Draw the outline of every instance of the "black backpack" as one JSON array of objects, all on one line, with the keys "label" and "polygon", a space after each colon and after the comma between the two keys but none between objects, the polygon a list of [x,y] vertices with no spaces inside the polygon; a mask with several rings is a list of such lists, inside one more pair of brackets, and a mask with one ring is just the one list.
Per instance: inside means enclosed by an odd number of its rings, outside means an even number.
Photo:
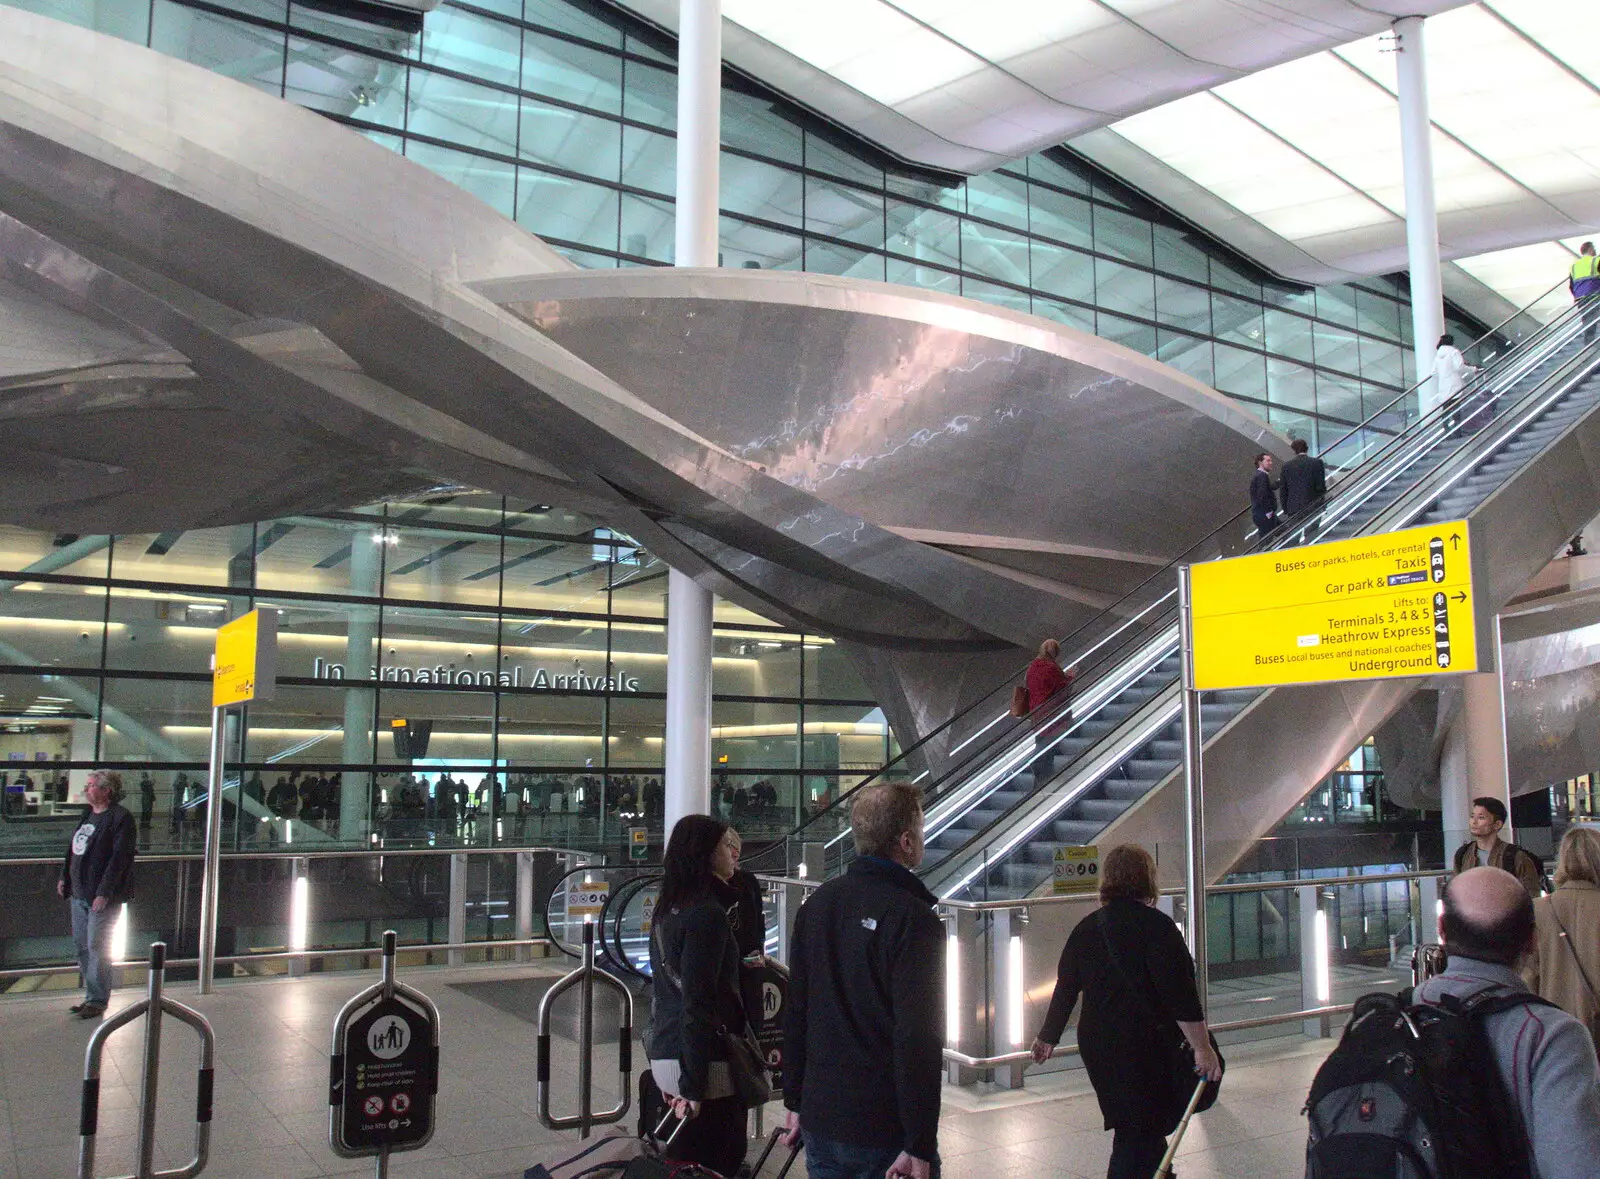
[{"label": "black backpack", "polygon": [[1530,993],[1490,988],[1466,997],[1441,996],[1437,1003],[1413,1002],[1411,992],[1370,994],[1358,1000],[1340,1043],[1316,1073],[1304,1111],[1310,1117],[1305,1179],[1530,1179],[1529,1145],[1519,1110],[1508,1095],[1482,1022],[1489,1016],[1522,1006],[1554,1006]]}]

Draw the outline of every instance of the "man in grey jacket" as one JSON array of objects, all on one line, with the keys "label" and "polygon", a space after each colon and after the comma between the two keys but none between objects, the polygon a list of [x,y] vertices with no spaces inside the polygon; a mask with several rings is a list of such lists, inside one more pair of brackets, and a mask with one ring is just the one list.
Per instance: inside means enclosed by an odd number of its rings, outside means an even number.
[{"label": "man in grey jacket", "polygon": [[[1507,1093],[1520,1111],[1530,1148],[1530,1171],[1535,1179],[1593,1179],[1600,1156],[1600,1074],[1593,1045],[1585,1027],[1570,1015],[1553,1007],[1529,1004],[1486,1017],[1485,1030]],[[1438,930],[1449,956],[1448,969],[1417,988],[1417,1000],[1436,1003],[1441,995],[1469,996],[1485,990],[1527,992],[1515,965],[1534,946],[1535,926],[1531,900],[1518,879],[1500,868],[1478,866],[1453,878],[1446,892]]]}]

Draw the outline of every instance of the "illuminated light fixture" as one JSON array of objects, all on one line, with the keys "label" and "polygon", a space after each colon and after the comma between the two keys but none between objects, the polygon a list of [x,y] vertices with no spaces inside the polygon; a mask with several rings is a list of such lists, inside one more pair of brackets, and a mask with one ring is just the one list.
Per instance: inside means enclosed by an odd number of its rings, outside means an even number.
[{"label": "illuminated light fixture", "polygon": [[947,936],[946,982],[946,1037],[948,1045],[953,1047],[959,1044],[961,999],[960,990],[959,941],[952,925],[951,931]]},{"label": "illuminated light fixture", "polygon": [[292,844],[292,820],[285,819],[285,845]]},{"label": "illuminated light fixture", "polygon": [[93,633],[105,628],[116,630],[126,629],[126,623],[67,619],[40,618],[9,616],[0,616],[0,626],[20,627],[30,629],[75,629]]},{"label": "illuminated light fixture", "polygon": [[1020,1047],[1023,1043],[1025,998],[1023,974],[1023,943],[1019,933],[1011,933],[1008,946],[1009,1035],[1012,1048]]},{"label": "illuminated light fixture", "polygon": [[289,935],[289,947],[291,951],[304,951],[308,945],[309,905],[309,881],[307,877],[297,875],[292,883]]},{"label": "illuminated light fixture", "polygon": [[124,904],[112,930],[110,942],[110,957],[113,962],[123,962],[127,956],[128,934],[131,918],[131,906]]},{"label": "illuminated light fixture", "polygon": [[1318,1003],[1322,1005],[1329,1003],[1331,994],[1331,981],[1329,959],[1327,912],[1319,908],[1314,915],[1314,936],[1313,957],[1315,980],[1315,992]]},{"label": "illuminated light fixture", "polygon": [[803,862],[798,865],[797,873],[798,879],[806,879],[808,874],[807,871],[807,865]]},{"label": "illuminated light fixture", "polygon": [[[454,642],[441,640],[386,637],[383,645],[388,648],[464,653],[481,652],[485,657],[493,656],[498,648],[492,642]],[[499,648],[502,657],[603,659],[606,652],[581,648],[521,645]],[[316,644],[342,648],[349,642],[345,635],[280,631],[278,642]],[[613,649],[609,658],[614,662],[626,660],[664,663],[668,658],[664,652],[632,651]],[[172,636],[202,639],[210,644],[214,639],[215,629],[174,624],[165,628]],[[713,656],[713,663],[728,666],[756,666],[760,661],[752,657],[730,656]],[[595,628],[595,622],[587,622],[584,627]]]}]

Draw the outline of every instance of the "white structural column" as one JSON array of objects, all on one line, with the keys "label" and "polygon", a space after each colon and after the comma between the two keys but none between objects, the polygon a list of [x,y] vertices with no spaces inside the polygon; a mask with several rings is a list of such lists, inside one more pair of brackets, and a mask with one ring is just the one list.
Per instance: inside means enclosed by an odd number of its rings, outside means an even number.
[{"label": "white structural column", "polygon": [[[1398,102],[1401,125],[1402,156],[1416,375],[1418,382],[1431,374],[1438,340],[1443,331],[1443,300],[1436,195],[1432,152],[1423,17],[1413,16],[1397,20],[1393,27],[1396,34]],[[1432,380],[1418,391],[1424,411],[1431,406],[1436,397]]]},{"label": "white structural column", "polygon": [[[1487,796],[1501,800],[1509,809],[1511,804],[1506,733],[1504,684],[1500,668],[1499,618],[1494,621],[1496,671],[1461,675],[1462,706],[1447,734],[1440,769],[1442,820],[1447,861],[1468,838],[1467,822],[1472,798]],[[1514,837],[1510,821],[1500,837],[1509,840]]]},{"label": "white structural column", "polygon": [[[680,0],[678,87],[675,264],[682,267],[715,267],[718,263],[721,40],[721,0]],[[665,750],[665,829],[668,834],[681,816],[710,810],[710,737],[712,678],[712,595],[689,576],[674,568],[669,575],[667,691]]]},{"label": "white structural column", "polygon": [[[342,758],[347,765],[374,762],[373,736],[377,695],[372,688],[345,687],[344,692],[344,724]],[[374,605],[349,605],[346,642],[345,679],[367,680],[377,662],[378,607]],[[371,775],[363,771],[346,771],[342,777],[338,822],[338,837],[345,842],[364,841],[371,825]],[[382,554],[381,534],[375,538],[360,530],[353,534],[349,568],[351,594],[374,597],[379,591]]]}]

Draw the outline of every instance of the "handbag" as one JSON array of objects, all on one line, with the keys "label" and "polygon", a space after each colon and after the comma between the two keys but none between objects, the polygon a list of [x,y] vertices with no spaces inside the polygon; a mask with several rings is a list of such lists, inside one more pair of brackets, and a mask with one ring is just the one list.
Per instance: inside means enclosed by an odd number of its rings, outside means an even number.
[{"label": "handbag", "polygon": [[[736,1033],[719,1023],[714,1032],[718,1039],[735,1093],[747,1108],[756,1108],[767,1103],[772,1097],[771,1082],[760,1049],[746,1019],[740,1032]],[[659,934],[660,926],[658,922],[652,931],[652,938],[657,949],[662,970],[668,981],[682,998],[683,992],[681,979],[670,963]],[[732,938],[731,929],[727,935]]]},{"label": "handbag", "polygon": [[[1560,937],[1566,945],[1587,991],[1594,1002],[1600,1009],[1600,992],[1597,992],[1564,924],[1556,911],[1552,894],[1549,910],[1558,927]],[[1600,1049],[1600,1011],[1589,1022],[1589,1031],[1598,1049]]]},{"label": "handbag", "polygon": [[[1096,915],[1100,935],[1113,968],[1130,994],[1135,995],[1148,1020],[1167,1039],[1165,1067],[1169,1081],[1168,1103],[1166,1109],[1168,1134],[1183,1118],[1186,1110],[1191,1110],[1191,1100],[1198,1082],[1193,1051],[1175,1022],[1159,1015],[1143,989],[1138,986],[1124,967],[1108,935],[1105,917],[1106,910],[1102,908]],[[1198,1100],[1192,1106],[1192,1112],[1202,1112],[1214,1105],[1220,1093],[1220,1080],[1207,1083]],[[1224,1071],[1226,1063],[1214,1034],[1208,1033],[1211,1047]]]},{"label": "handbag", "polygon": [[1030,710],[1029,705],[1029,693],[1026,684],[1018,684],[1013,689],[1009,713],[1013,717],[1022,717],[1027,715]]}]

